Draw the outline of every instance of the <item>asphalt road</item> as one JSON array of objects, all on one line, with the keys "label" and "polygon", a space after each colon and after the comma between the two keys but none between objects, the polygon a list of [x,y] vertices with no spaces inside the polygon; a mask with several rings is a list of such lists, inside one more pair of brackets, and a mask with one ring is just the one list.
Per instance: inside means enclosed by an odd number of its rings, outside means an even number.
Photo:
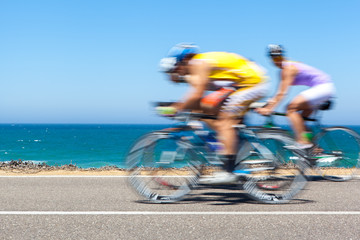
[{"label": "asphalt road", "polygon": [[139,200],[138,196],[127,186],[127,177],[48,177],[0,177],[0,239],[208,239],[360,239],[360,180],[355,180],[348,182],[330,182],[318,179],[311,181],[303,191],[291,202],[287,204],[277,205],[260,204],[248,199],[243,192],[233,187],[219,186],[215,188],[203,187],[193,192],[183,201],[173,204],[150,204]]}]

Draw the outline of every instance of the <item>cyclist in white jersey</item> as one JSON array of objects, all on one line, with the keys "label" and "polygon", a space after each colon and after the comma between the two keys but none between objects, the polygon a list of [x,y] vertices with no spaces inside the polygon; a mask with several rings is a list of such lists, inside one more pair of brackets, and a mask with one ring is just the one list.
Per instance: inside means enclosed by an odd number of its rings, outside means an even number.
[{"label": "cyclist in white jersey", "polygon": [[310,140],[307,136],[306,127],[303,118],[308,116],[323,103],[335,95],[335,88],[330,76],[317,69],[302,63],[290,61],[285,58],[282,46],[270,44],[268,48],[270,57],[272,58],[274,64],[281,69],[281,80],[277,92],[274,97],[270,99],[265,107],[257,109],[257,112],[263,115],[270,115],[287,94],[291,85],[304,85],[310,87],[310,88],[302,92],[293,99],[287,107],[287,116],[290,121],[295,134],[297,145],[291,148],[304,149],[311,148],[312,144]]}]

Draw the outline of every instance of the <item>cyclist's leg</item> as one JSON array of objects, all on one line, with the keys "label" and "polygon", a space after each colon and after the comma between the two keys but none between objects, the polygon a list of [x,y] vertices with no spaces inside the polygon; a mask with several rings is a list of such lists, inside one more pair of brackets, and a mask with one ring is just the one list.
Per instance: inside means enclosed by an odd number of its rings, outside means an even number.
[{"label": "cyclist's leg", "polygon": [[257,86],[238,90],[229,95],[221,106],[216,123],[215,128],[217,132],[219,140],[224,145],[224,150],[222,153],[221,159],[224,164],[224,168],[225,172],[221,172],[209,178],[203,178],[201,182],[203,183],[214,184],[232,182],[237,180],[237,176],[232,173],[235,168],[235,164],[238,144],[238,139],[237,130],[233,126],[241,122],[241,119],[248,110],[248,106],[253,102],[261,98],[265,95],[267,89],[266,85]]},{"label": "cyclist's leg", "polygon": [[235,89],[230,87],[228,88],[221,88],[207,95],[201,99],[200,104],[201,108],[204,113],[209,114],[217,115],[223,103],[228,96],[235,91]]},{"label": "cyclist's leg", "polygon": [[262,98],[266,94],[267,90],[267,85],[263,84],[258,85],[244,89],[240,89],[230,95],[225,101],[220,110],[219,116],[218,127],[218,132],[220,137],[220,141],[224,144],[224,155],[227,156],[231,166],[234,167],[235,161],[235,156],[238,150],[238,141],[237,130],[233,126],[237,124],[242,122],[242,119],[248,111],[250,104]]},{"label": "cyclist's leg", "polygon": [[[294,99],[289,105],[287,110],[287,114],[296,135],[296,140],[298,143],[309,144],[310,142],[304,135],[306,128],[302,117],[310,114],[312,110],[317,109],[320,104],[328,100],[333,96],[335,92],[334,87],[332,83],[324,83],[326,84],[321,84],[310,88],[302,92],[297,96]],[[299,114],[298,111],[302,111],[302,115]]]},{"label": "cyclist's leg", "polygon": [[[206,114],[218,115],[220,108],[222,104],[225,100],[234,90],[230,88],[221,88],[217,90],[216,90],[202,98],[200,102],[201,111]],[[218,121],[214,119],[202,119],[203,123],[204,122],[212,129],[216,132],[218,132]]]},{"label": "cyclist's leg", "polygon": [[287,115],[290,121],[295,134],[296,141],[301,144],[310,144],[309,140],[304,136],[306,129],[302,114],[298,111],[303,111],[304,113],[308,113],[312,111],[313,109],[311,105],[309,104],[308,100],[303,97],[302,95],[297,95],[291,102],[287,107]]},{"label": "cyclist's leg", "polygon": [[231,172],[234,170],[238,143],[238,138],[236,129],[233,126],[241,122],[242,121],[238,119],[232,115],[222,112],[220,113],[219,114],[219,119],[217,123],[217,128],[218,132],[219,140],[223,145],[224,146],[224,150],[222,153],[222,159],[224,163],[224,167],[227,172]]},{"label": "cyclist's leg", "polygon": [[302,115],[301,113],[302,117],[306,117],[305,118],[310,116],[314,111],[314,109],[308,109],[310,110],[306,110],[302,111]]},{"label": "cyclist's leg", "polygon": [[227,171],[232,172],[232,164],[229,162],[235,161],[236,148],[237,144],[237,137],[235,129],[234,130],[232,126],[238,123],[239,121],[236,116],[234,118],[234,114],[231,114],[220,111],[221,108],[224,102],[231,94],[235,92],[235,88],[221,88],[204,97],[201,101],[201,105],[204,112],[210,114],[218,115],[218,120],[203,120],[208,124],[210,128],[217,132],[220,142],[224,145],[224,149],[222,153],[220,153],[224,155],[223,158],[229,158],[229,161],[224,161],[224,167]]},{"label": "cyclist's leg", "polygon": [[[238,142],[237,130],[233,126],[241,122],[240,117],[246,113],[248,106],[252,101],[245,105],[240,104],[246,103],[241,96],[243,96],[243,92],[237,91],[229,96],[230,101],[226,101],[228,104],[225,104],[226,108],[222,105],[213,129],[217,131],[218,139],[223,145],[223,150],[221,154],[220,158],[223,163],[223,171],[217,172],[213,176],[201,178],[200,182],[206,184],[220,184],[234,182],[237,180],[237,176],[232,173],[235,169],[235,165]],[[236,96],[237,101],[234,100]],[[228,102],[232,102],[230,105]]]}]

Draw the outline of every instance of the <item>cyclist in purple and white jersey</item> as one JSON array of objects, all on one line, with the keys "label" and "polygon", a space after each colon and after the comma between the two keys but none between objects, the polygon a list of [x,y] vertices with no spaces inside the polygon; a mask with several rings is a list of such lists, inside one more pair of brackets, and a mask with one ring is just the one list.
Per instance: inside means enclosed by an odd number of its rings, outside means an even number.
[{"label": "cyclist in purple and white jersey", "polygon": [[277,92],[274,97],[270,99],[265,107],[257,109],[257,112],[263,115],[270,115],[287,94],[291,85],[304,85],[310,88],[302,92],[293,99],[287,107],[287,115],[290,121],[295,134],[297,145],[293,148],[304,149],[312,147],[312,144],[307,136],[305,124],[303,118],[308,116],[323,103],[335,95],[335,88],[330,76],[317,69],[302,63],[287,60],[284,56],[284,51],[281,45],[268,45],[268,53],[277,67],[281,69],[281,80]]}]

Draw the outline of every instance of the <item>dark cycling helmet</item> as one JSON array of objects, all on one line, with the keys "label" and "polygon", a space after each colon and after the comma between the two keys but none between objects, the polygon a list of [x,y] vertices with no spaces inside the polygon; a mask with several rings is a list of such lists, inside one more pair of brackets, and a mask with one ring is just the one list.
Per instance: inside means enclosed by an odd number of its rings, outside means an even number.
[{"label": "dark cycling helmet", "polygon": [[269,44],[268,47],[268,56],[283,56],[285,52],[284,48],[280,45],[274,44]]},{"label": "dark cycling helmet", "polygon": [[197,45],[190,43],[180,43],[171,48],[166,57],[160,60],[160,67],[161,71],[166,72],[171,72],[179,62],[180,62],[189,54],[195,54],[199,53],[199,49]]}]

